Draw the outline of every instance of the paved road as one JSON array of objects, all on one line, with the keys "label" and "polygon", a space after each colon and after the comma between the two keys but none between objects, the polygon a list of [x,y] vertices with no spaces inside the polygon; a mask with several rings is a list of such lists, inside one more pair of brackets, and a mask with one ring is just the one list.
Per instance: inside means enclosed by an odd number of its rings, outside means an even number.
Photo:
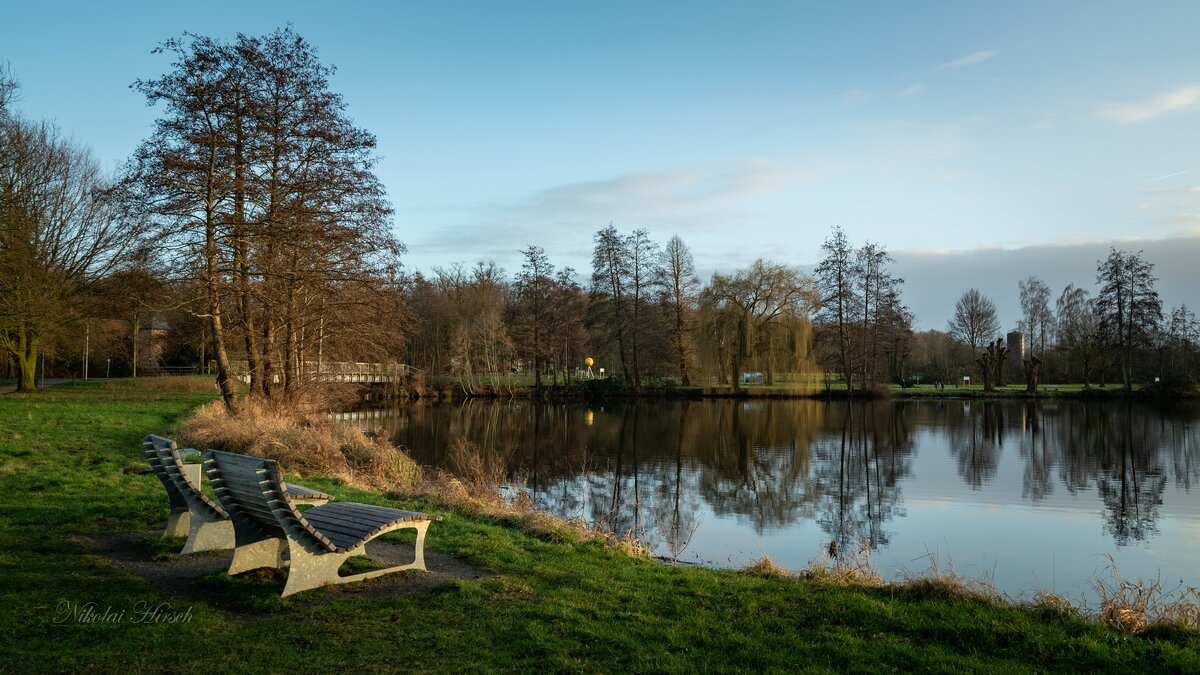
[{"label": "paved road", "polygon": [[[39,387],[46,387],[55,385],[80,381],[78,378],[47,378],[43,381],[40,377],[38,380]],[[0,384],[0,394],[4,394],[11,393],[16,391],[16,383],[11,384]]]}]

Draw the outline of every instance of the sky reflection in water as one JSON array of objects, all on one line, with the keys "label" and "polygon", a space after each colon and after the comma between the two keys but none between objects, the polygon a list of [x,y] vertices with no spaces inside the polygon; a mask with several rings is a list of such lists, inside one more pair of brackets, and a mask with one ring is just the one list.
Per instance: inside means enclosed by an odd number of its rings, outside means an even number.
[{"label": "sky reflection in water", "polygon": [[847,402],[705,400],[551,404],[481,401],[401,407],[353,423],[387,433],[425,465],[445,466],[449,441],[461,435],[476,443],[490,461],[505,461],[515,482],[524,483],[538,507],[563,516],[602,520],[621,532],[634,529],[663,556],[681,548],[680,560],[737,568],[766,553],[785,568],[800,569],[835,540],[841,552],[853,551],[869,540],[871,563],[886,576],[924,572],[933,562],[971,576],[986,577],[1012,596],[1044,588],[1091,601],[1091,580],[1104,574],[1111,553],[1125,578],[1161,579],[1166,586],[1200,583],[1200,498],[1194,488],[1200,477],[1200,405],[1178,404],[995,401]]}]

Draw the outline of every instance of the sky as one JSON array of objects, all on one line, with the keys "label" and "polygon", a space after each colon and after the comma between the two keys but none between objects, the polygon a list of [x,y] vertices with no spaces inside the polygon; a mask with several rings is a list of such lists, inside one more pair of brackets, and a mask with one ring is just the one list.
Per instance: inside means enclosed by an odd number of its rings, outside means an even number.
[{"label": "sky", "polygon": [[158,43],[187,31],[227,39],[291,24],[337,72],[330,86],[345,97],[351,119],[378,137],[379,173],[395,209],[396,234],[409,246],[404,262],[412,271],[491,259],[513,273],[527,244],[543,246],[552,263],[590,274],[592,236],[611,223],[623,232],[645,227],[661,243],[678,234],[692,250],[701,277],[742,267],[761,257],[811,270],[833,225],[841,226],[854,244],[875,241],[891,251],[920,329],[943,329],[961,292],[976,286],[997,303],[1005,330],[1019,318],[1017,281],[1034,274],[1051,285],[1055,298],[1067,282],[1094,290],[1096,261],[1112,246],[1143,253],[1155,265],[1165,306],[1200,304],[1200,43],[1200,3],[1190,2],[729,2],[348,2],[213,2],[203,4],[54,2],[6,7],[0,27],[0,53],[23,85],[17,108],[30,117],[54,119],[114,171],[145,137],[158,113],[128,85],[166,73],[171,58],[151,52]]}]

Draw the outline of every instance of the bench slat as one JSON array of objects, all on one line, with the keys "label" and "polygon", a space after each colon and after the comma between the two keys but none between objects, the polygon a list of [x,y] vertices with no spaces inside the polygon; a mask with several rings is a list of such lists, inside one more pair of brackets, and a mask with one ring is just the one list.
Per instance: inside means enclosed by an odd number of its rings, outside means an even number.
[{"label": "bench slat", "polygon": [[380,506],[350,502],[335,502],[325,506],[335,506],[341,511],[354,512],[372,516],[382,516],[388,518],[388,523],[402,520],[443,520],[440,516],[408,511]]},{"label": "bench slat", "polygon": [[302,513],[303,517],[311,522],[316,522],[316,520],[337,524],[357,526],[367,526],[374,528],[382,526],[394,521],[394,519],[382,520],[384,519],[372,519],[356,517],[343,513],[313,513],[309,510]]},{"label": "bench slat", "polygon": [[331,523],[326,521],[314,520],[309,520],[310,524],[314,526],[319,531],[329,537],[338,536],[343,536],[353,538],[356,542],[361,541],[380,528],[365,525],[357,526],[340,523]]}]

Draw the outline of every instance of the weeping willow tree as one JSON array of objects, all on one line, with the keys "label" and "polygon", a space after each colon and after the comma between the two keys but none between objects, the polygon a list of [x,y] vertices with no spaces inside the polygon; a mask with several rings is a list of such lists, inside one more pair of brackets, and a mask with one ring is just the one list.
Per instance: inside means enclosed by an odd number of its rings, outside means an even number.
[{"label": "weeping willow tree", "polygon": [[812,352],[812,332],[809,314],[818,301],[817,289],[812,280],[795,269],[784,265],[759,259],[749,267],[729,275],[716,274],[701,296],[700,319],[700,350],[705,369],[723,383],[728,381],[737,392],[744,371],[763,372],[764,383],[770,385],[783,375],[791,375],[793,380],[818,371]]}]

